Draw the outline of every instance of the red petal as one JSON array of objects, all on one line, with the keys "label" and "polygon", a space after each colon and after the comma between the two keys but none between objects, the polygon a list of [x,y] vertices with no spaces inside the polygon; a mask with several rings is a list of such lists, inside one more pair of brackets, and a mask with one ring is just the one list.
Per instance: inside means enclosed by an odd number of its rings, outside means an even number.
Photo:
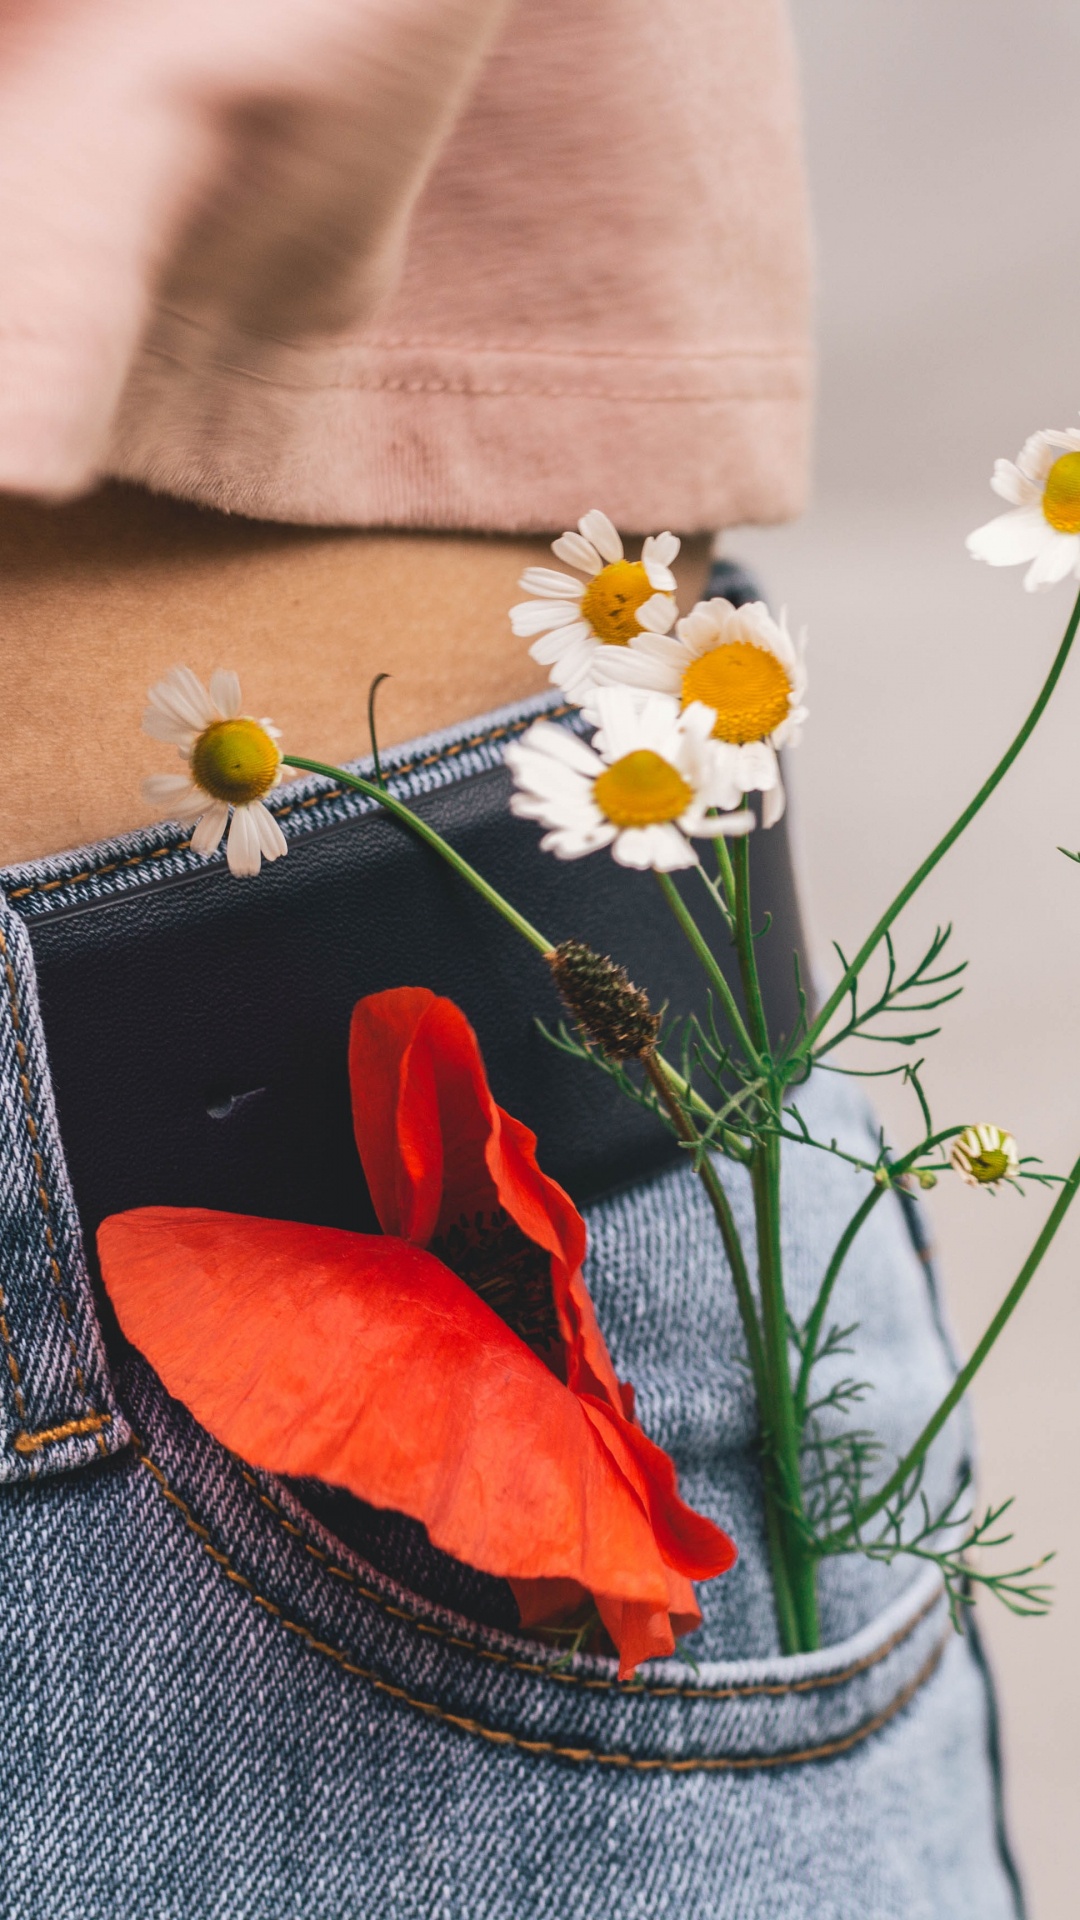
[{"label": "red petal", "polygon": [[633,1425],[602,1401],[583,1397],[581,1403],[644,1505],[666,1565],[688,1579],[707,1579],[728,1571],[738,1557],[735,1544],[717,1525],[685,1504],[678,1496],[676,1470],[669,1455],[649,1440],[640,1427]]},{"label": "red petal", "polygon": [[436,1259],[403,1241],[207,1211],[151,1208],[112,1217],[98,1230],[102,1270],[123,1330],[157,1370],[165,1384],[219,1440],[259,1467],[342,1485],[368,1502],[408,1513],[424,1523],[435,1545],[479,1569],[514,1579],[573,1580],[592,1593],[667,1611],[670,1581],[644,1507],[590,1408],[563,1386],[494,1313]]},{"label": "red petal", "polygon": [[537,1167],[535,1135],[496,1104],[489,1090],[476,1035],[459,1007],[425,989],[402,988],[367,997],[353,1009],[349,1055],[355,1136],[376,1211],[384,1230],[421,1244],[462,1217],[503,1207],[528,1238],[551,1254],[554,1297],[566,1348],[568,1384],[620,1406],[620,1390],[580,1272],[586,1249],[585,1224],[566,1192]]},{"label": "red petal", "polygon": [[[443,1182],[442,1131],[430,1059],[411,1058],[415,1032],[437,997],[427,988],[400,988],[367,997],[355,1006],[350,1027],[349,1066],[355,1138],[375,1210],[383,1231],[422,1244],[431,1237],[441,1202]],[[412,1121],[405,1140],[399,1138],[399,1112],[405,1083],[413,1080]]]}]

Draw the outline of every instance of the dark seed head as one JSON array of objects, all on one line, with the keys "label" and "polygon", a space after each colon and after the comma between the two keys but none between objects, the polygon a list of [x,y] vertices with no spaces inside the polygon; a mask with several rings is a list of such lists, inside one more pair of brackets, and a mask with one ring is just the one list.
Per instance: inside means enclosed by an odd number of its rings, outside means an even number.
[{"label": "dark seed head", "polygon": [[651,1010],[647,995],[635,987],[623,967],[580,942],[568,939],[546,955],[558,990],[584,1038],[615,1060],[639,1058],[656,1046],[661,1018]]}]

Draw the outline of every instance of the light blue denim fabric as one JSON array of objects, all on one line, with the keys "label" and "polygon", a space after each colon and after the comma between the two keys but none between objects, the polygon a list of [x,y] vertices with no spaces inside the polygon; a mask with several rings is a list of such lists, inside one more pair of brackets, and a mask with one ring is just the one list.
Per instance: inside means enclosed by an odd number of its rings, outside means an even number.
[{"label": "light blue denim fabric", "polygon": [[[106,1364],[57,1135],[25,926],[3,905],[8,1005],[0,1008],[0,1099],[5,1367],[0,1372],[0,1794],[5,1812],[0,1909],[6,1920],[514,1920],[1016,1920],[1018,1899],[999,1822],[992,1697],[974,1638],[953,1632],[933,1569],[835,1560],[823,1575],[824,1651],[790,1659],[778,1655],[764,1560],[752,1403],[729,1281],[698,1183],[684,1166],[591,1206],[588,1281],[619,1373],[635,1382],[643,1427],[675,1456],[685,1496],[732,1530],[742,1550],[734,1572],[700,1590],[706,1619],[686,1658],[655,1664],[626,1686],[603,1658],[563,1661],[524,1637],[480,1625],[376,1572],[313,1517],[299,1491],[250,1471],[202,1432],[134,1355]],[[861,1321],[857,1366],[875,1389],[867,1412],[893,1449],[916,1431],[953,1367],[926,1265],[898,1202],[886,1197],[857,1244],[838,1287],[837,1318]],[[786,1161],[786,1251],[794,1311],[801,1309],[863,1187],[840,1162],[795,1150]],[[803,1105],[819,1130],[858,1144],[870,1123],[843,1081],[808,1087]],[[951,1487],[969,1443],[965,1418],[954,1418],[934,1457],[934,1490]],[[5,875],[9,895],[46,873],[54,892],[31,896],[42,913],[81,869],[77,858]],[[118,867],[102,885],[143,887],[186,854],[168,851],[159,863]],[[465,758],[443,735],[426,778],[468,779]],[[96,867],[169,842],[158,830],[95,853]],[[748,1218],[744,1183],[724,1170],[740,1220]],[[355,818],[364,803],[316,803]]]}]

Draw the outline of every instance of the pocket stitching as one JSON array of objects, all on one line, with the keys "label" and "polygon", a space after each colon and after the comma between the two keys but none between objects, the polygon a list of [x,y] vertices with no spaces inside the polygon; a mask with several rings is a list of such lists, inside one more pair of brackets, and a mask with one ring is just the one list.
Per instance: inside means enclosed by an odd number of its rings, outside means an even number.
[{"label": "pocket stitching", "polygon": [[[200,1522],[144,1448],[137,1443],[136,1456],[161,1494],[178,1512],[207,1554],[231,1582],[249,1593],[254,1603],[311,1648],[388,1697],[442,1723],[486,1741],[534,1755],[637,1772],[749,1772],[830,1759],[851,1750],[884,1727],[905,1708],[937,1670],[951,1634],[947,1627],[917,1673],[884,1708],[850,1732],[815,1747],[772,1754],[674,1757],[637,1755],[526,1738],[455,1713],[418,1697],[351,1659],[344,1650],[318,1638],[307,1626],[288,1617],[281,1607],[261,1593],[213,1541],[208,1528]],[[640,1689],[625,1688],[623,1697],[632,1698]],[[918,1619],[907,1628],[909,1634],[918,1623]],[[884,1658],[885,1648],[875,1658]]]},{"label": "pocket stitching", "polygon": [[244,1480],[283,1530],[298,1540],[306,1552],[323,1565],[326,1571],[352,1585],[361,1595],[383,1613],[456,1648],[515,1671],[589,1691],[611,1691],[626,1699],[733,1700],[760,1697],[779,1697],[823,1691],[852,1680],[880,1663],[915,1632],[930,1612],[941,1602],[941,1588],[932,1593],[917,1613],[870,1653],[838,1671],[797,1681],[736,1683],[716,1688],[675,1685],[638,1684],[562,1671],[538,1662],[531,1662],[482,1646],[446,1628],[421,1620],[406,1608],[396,1606],[377,1591],[365,1585],[356,1571],[337,1565],[325,1551],[306,1538],[303,1529],[285,1514],[241,1460],[233,1456]]}]

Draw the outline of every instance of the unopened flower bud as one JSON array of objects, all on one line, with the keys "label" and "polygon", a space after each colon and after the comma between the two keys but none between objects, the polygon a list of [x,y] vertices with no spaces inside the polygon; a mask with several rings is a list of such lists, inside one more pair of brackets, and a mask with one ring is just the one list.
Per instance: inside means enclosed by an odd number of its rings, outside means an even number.
[{"label": "unopened flower bud", "polygon": [[915,1169],[915,1176],[921,1189],[925,1191],[933,1189],[937,1183],[937,1175],[929,1169]]},{"label": "unopened flower bud", "polygon": [[585,1039],[599,1047],[611,1059],[639,1058],[656,1046],[661,1017],[652,1011],[646,994],[634,986],[623,967],[580,941],[566,940],[546,955],[560,994]]},{"label": "unopened flower bud", "polygon": [[951,1165],[965,1182],[973,1186],[994,1186],[1007,1179],[1015,1178],[1020,1168],[1015,1141],[1009,1132],[991,1124],[981,1123],[969,1127],[954,1140],[950,1153]]}]

